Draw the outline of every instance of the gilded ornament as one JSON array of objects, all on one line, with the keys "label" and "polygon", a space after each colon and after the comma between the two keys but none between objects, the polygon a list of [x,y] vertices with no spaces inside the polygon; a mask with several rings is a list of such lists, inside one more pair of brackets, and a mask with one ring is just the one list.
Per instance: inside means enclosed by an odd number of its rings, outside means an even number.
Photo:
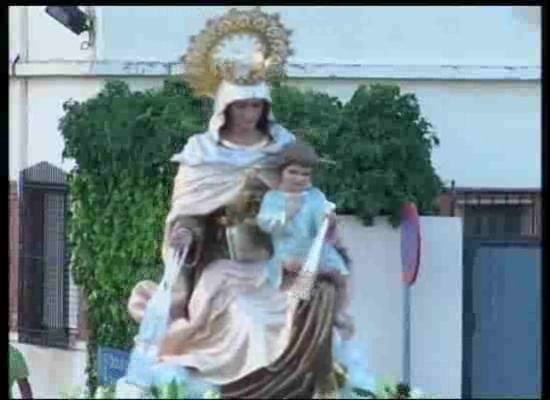
[{"label": "gilded ornament", "polygon": [[[271,72],[282,70],[287,58],[292,52],[288,47],[290,31],[285,29],[281,23],[278,15],[268,15],[257,7],[251,10],[241,11],[234,8],[221,17],[207,21],[207,27],[196,36],[191,37],[188,52],[183,59],[185,66],[184,78],[199,95],[214,96],[216,89],[222,80],[243,84],[254,84],[266,79]],[[228,60],[220,60],[224,45],[228,41],[240,39],[236,35],[242,35],[255,42],[250,54],[239,57],[238,62],[230,56]],[[245,67],[244,63],[249,63],[249,68]]]}]

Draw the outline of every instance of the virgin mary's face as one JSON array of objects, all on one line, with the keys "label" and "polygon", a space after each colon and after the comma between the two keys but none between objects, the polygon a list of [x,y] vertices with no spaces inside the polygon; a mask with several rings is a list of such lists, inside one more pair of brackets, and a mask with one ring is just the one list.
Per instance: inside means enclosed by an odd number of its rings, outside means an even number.
[{"label": "virgin mary's face", "polygon": [[228,108],[228,112],[230,119],[231,128],[238,131],[251,131],[256,128],[264,109],[264,101],[260,99],[248,99],[246,100],[241,100],[231,103]]}]

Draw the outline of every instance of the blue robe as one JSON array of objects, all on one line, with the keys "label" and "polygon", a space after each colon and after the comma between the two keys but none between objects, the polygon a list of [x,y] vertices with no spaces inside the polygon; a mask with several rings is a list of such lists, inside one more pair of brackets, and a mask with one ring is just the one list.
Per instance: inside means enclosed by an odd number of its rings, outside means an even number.
[{"label": "blue robe", "polygon": [[[286,214],[286,202],[290,195],[280,190],[270,190],[263,197],[261,207],[257,217],[257,223],[260,228],[271,235],[274,253],[272,258],[267,264],[268,280],[276,287],[280,287],[282,280],[282,262],[291,258],[297,258],[305,260],[324,219],[327,201],[324,194],[316,188],[312,187],[300,193],[302,200],[301,207],[292,218],[282,221],[281,217]],[[344,260],[332,244],[324,243],[320,259],[319,271],[335,270],[344,275],[350,274]]]}]

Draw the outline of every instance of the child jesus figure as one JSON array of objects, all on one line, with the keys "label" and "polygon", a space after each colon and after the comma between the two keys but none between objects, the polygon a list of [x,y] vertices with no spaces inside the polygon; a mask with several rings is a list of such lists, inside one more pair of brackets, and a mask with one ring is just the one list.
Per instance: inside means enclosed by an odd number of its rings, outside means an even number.
[{"label": "child jesus figure", "polygon": [[320,190],[312,186],[311,179],[314,168],[319,160],[313,148],[305,143],[297,142],[284,149],[280,154],[279,171],[280,177],[277,189],[271,190],[264,195],[257,219],[260,228],[271,235],[273,247],[273,256],[268,263],[267,272],[269,280],[273,286],[286,290],[290,285],[286,282],[293,282],[301,269],[312,245],[325,219],[329,217],[329,228],[322,247],[317,275],[326,277],[334,281],[337,291],[335,310],[335,326],[343,339],[349,339],[353,334],[354,329],[352,321],[347,311],[349,305],[348,270],[345,257],[334,244],[335,215],[327,212],[328,201]]}]

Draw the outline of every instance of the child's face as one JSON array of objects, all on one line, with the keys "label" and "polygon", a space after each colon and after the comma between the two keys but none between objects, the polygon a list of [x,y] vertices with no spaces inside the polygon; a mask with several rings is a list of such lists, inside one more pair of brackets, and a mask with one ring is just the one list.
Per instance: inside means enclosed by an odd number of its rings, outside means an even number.
[{"label": "child's face", "polygon": [[279,189],[287,192],[298,193],[302,191],[311,186],[312,167],[306,167],[294,164],[292,164],[282,169],[281,180]]}]

